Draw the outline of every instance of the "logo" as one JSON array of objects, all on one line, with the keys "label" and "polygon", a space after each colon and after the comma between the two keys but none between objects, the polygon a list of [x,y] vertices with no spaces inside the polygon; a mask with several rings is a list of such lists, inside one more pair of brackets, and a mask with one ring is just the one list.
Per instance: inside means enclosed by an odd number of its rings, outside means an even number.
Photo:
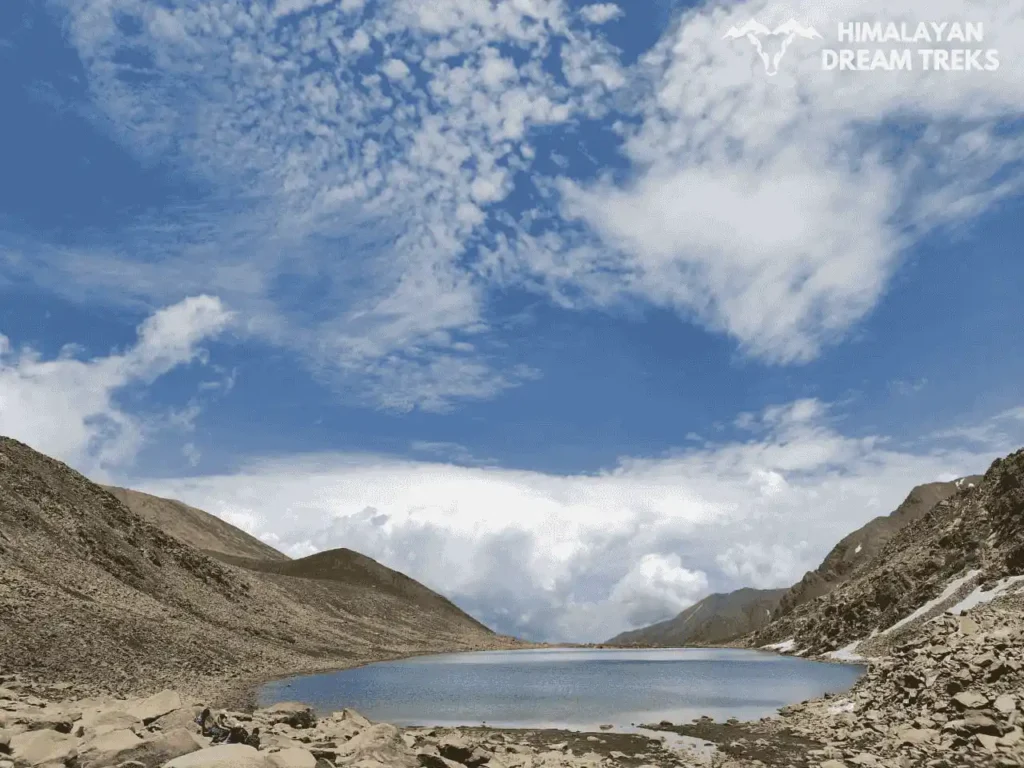
[{"label": "logo", "polygon": [[[775,76],[779,70],[779,65],[787,50],[796,37],[807,39],[822,39],[822,35],[817,32],[813,27],[805,27],[794,19],[788,21],[772,29],[753,19],[751,19],[740,27],[731,26],[722,39],[734,39],[745,37],[753,44],[764,65],[767,76]],[[770,56],[764,49],[762,38],[781,37],[782,41],[781,48],[775,53]]]}]

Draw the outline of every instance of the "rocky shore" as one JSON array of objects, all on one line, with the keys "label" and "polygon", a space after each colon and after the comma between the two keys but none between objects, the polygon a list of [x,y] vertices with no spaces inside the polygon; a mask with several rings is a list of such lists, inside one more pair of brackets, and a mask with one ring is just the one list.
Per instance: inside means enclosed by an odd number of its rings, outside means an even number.
[{"label": "rocky shore", "polygon": [[542,768],[597,768],[610,765],[658,768],[711,763],[707,759],[683,763],[686,756],[667,748],[661,739],[635,734],[608,733],[592,734],[540,729],[506,730],[483,728],[400,728],[384,723],[373,723],[350,708],[318,718],[312,708],[300,703],[283,703],[250,712],[225,712],[229,724],[260,730],[260,748],[242,744],[212,745],[196,723],[204,702],[183,699],[179,692],[167,690],[143,699],[119,699],[104,697],[76,700],[61,698],[64,686],[34,684],[15,675],[0,675],[0,768]]},{"label": "rocky shore", "polygon": [[813,766],[817,768],[963,768],[967,766],[1024,766],[1024,593],[1007,595],[958,615],[943,614],[924,624],[910,639],[892,648],[889,656],[871,661],[866,675],[848,692],[782,708],[780,716],[755,723],[715,723],[707,719],[684,725],[663,723],[648,727],[713,741],[728,768],[747,768],[751,766]]},{"label": "rocky shore", "polygon": [[641,733],[475,728],[400,728],[384,723],[373,723],[350,709],[320,717],[304,704],[288,703],[260,710],[228,712],[230,720],[248,729],[261,728],[261,748],[234,744],[211,746],[193,721],[204,703],[167,690],[144,699],[68,698],[69,686],[33,683],[16,675],[0,675],[0,768],[355,768],[522,768],[623,766],[627,768],[791,768],[961,768],[965,766],[1024,766],[1024,594],[1014,592],[955,616],[946,613],[929,621],[885,658],[872,660],[864,677],[847,693],[796,704],[758,722],[715,722],[707,718],[684,724],[663,722],[642,727],[712,745],[713,749],[681,748]]}]

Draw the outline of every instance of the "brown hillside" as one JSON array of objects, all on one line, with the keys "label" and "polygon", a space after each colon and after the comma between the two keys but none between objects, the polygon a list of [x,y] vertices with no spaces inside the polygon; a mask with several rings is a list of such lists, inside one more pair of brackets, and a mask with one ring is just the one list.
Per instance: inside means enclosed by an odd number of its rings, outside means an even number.
[{"label": "brown hillside", "polygon": [[710,595],[686,609],[672,619],[634,630],[622,633],[607,641],[607,645],[679,647],[692,644],[703,645],[721,643],[751,632],[767,624],[784,590],[758,590],[750,588],[743,588],[727,594],[718,593]]},{"label": "brown hillside", "polygon": [[134,512],[163,531],[191,546],[219,559],[226,555],[231,557],[278,561],[288,561],[288,557],[270,546],[213,515],[175,500],[167,499],[128,489],[111,486],[102,486]]},{"label": "brown hillside", "polygon": [[67,680],[85,689],[132,693],[167,687],[198,691],[222,689],[224,679],[249,680],[417,653],[509,646],[509,640],[498,637],[440,596],[428,600],[426,587],[411,600],[414,588],[396,575],[388,578],[404,588],[382,590],[372,578],[348,582],[340,572],[337,581],[252,571],[218,561],[158,528],[82,475],[16,441],[0,437],[0,670],[16,670],[45,679]]}]

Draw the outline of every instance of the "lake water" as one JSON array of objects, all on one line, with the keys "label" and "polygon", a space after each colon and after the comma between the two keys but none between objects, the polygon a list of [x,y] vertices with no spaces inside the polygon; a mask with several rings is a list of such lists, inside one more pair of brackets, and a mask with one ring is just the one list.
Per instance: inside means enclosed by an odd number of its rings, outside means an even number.
[{"label": "lake water", "polygon": [[820,663],[744,649],[669,649],[647,650],[543,649],[505,652],[483,652],[420,657],[268,683],[260,693],[261,706],[292,699],[308,703],[322,713],[352,707],[373,720],[402,725],[487,725],[497,727],[559,727],[588,730],[604,723],[628,730],[631,725],[666,720],[682,724],[705,714],[719,721],[733,716],[745,721],[771,715],[781,706],[850,688],[864,671],[861,666]]}]

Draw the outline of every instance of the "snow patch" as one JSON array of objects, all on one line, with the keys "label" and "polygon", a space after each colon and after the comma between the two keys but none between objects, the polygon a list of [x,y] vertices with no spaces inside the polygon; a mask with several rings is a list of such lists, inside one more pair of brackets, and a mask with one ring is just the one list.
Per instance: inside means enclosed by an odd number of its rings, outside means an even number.
[{"label": "snow patch", "polygon": [[828,713],[832,715],[853,712],[856,708],[855,702],[847,700],[842,700],[829,707]]},{"label": "snow patch", "polygon": [[777,651],[781,653],[785,653],[792,652],[796,645],[794,637],[779,643],[762,646],[761,649]]},{"label": "snow patch", "polygon": [[840,661],[862,661],[865,659],[855,652],[861,641],[857,640],[839,649],[823,654],[825,657]]},{"label": "snow patch", "polygon": [[857,554],[861,552],[863,548],[862,544],[858,544],[854,551],[854,554]]},{"label": "snow patch", "polygon": [[979,605],[985,604],[1006,593],[1016,584],[1024,581],[1024,574],[1001,579],[990,591],[985,591],[979,586],[962,601],[946,611],[951,614],[958,615]]},{"label": "snow patch", "polygon": [[962,577],[951,582],[947,586],[939,596],[921,606],[911,614],[899,621],[882,632],[881,635],[886,635],[893,631],[898,629],[926,614],[951,597],[966,583],[980,574],[981,570],[972,570]]}]

